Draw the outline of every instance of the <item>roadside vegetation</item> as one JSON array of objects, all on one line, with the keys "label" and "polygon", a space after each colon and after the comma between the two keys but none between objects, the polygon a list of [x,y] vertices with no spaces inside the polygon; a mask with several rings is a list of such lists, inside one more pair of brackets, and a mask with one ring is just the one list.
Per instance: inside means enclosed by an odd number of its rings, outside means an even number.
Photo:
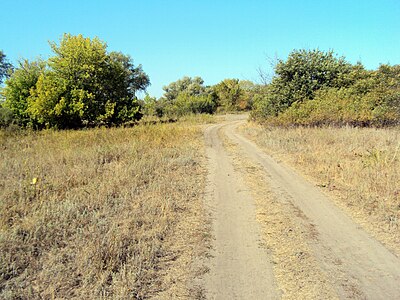
[{"label": "roadside vegetation", "polygon": [[46,61],[41,60],[33,61],[23,60],[6,81],[3,93],[5,100],[3,107],[11,111],[18,125],[37,129],[46,128],[56,128],[63,129],[89,127],[101,125],[116,125],[135,120],[140,118],[139,107],[136,97],[136,93],[145,89],[150,83],[148,76],[143,72],[141,65],[135,66],[131,58],[119,52],[107,52],[107,45],[97,38],[92,39],[86,38],[81,35],[75,36],[65,34],[58,44],[50,43],[54,55]]},{"label": "roadside vegetation", "polygon": [[194,260],[203,255],[207,241],[207,218],[202,203],[205,181],[202,131],[193,120],[189,123],[142,125],[131,128],[92,129],[80,131],[24,131],[20,132],[0,131],[0,299],[51,299],[55,298],[106,299],[182,298],[201,294],[201,290],[192,284],[192,279],[202,269],[195,267]]},{"label": "roadside vegetation", "polygon": [[108,52],[106,43],[97,38],[90,38],[79,35],[64,34],[59,43],[49,42],[54,55],[47,60],[38,59],[33,61],[22,59],[15,69],[8,61],[4,53],[0,51],[0,85],[5,78],[5,86],[0,91],[0,128],[29,128],[37,130],[49,128],[64,129],[90,128],[104,126],[134,125],[144,117],[160,121],[175,121],[179,118],[193,114],[213,114],[217,112],[233,112],[251,110],[253,97],[259,86],[249,81],[241,81],[237,79],[225,79],[213,86],[206,86],[202,77],[184,77],[165,86],[163,96],[158,99],[147,94],[143,99],[138,99],[138,94],[145,92],[150,83],[150,79],[140,64],[136,65],[131,57],[120,52]]},{"label": "roadside vegetation", "polygon": [[388,246],[393,252],[400,256],[400,191],[399,187],[400,177],[400,132],[398,128],[389,128],[383,129],[346,127],[342,128],[306,128],[302,127],[292,128],[266,127],[254,124],[242,128],[243,133],[257,143],[276,159],[282,160],[303,173],[313,182],[331,196],[338,205],[378,239]]},{"label": "roadside vegetation", "polygon": [[400,196],[398,185],[400,178],[399,142],[400,108],[400,65],[382,65],[376,70],[366,70],[361,63],[353,65],[346,61],[344,57],[339,57],[331,51],[325,52],[318,50],[293,50],[286,60],[278,60],[275,66],[275,73],[271,82],[265,85],[263,91],[254,98],[251,119],[260,125],[253,124],[244,128],[243,132],[276,158],[286,161],[295,168],[300,170],[335,199],[339,205],[375,236],[400,256],[399,220],[400,216]]},{"label": "roadside vegetation", "polygon": [[[352,64],[332,51],[308,50],[294,50],[286,60],[278,60],[271,81],[260,84],[233,78],[224,79],[214,85],[206,85],[201,77],[184,77],[166,85],[162,96],[158,99],[146,93],[151,78],[128,54],[107,51],[107,44],[99,39],[65,34],[58,43],[50,42],[53,55],[47,60],[21,60],[17,66],[11,66],[2,50],[0,57],[0,299],[50,299],[55,298],[116,299],[157,297],[165,299],[203,297],[202,290],[193,284],[193,279],[204,271],[195,261],[205,254],[209,239],[208,218],[202,203],[205,182],[203,138],[201,126],[215,121],[214,114],[250,112],[250,118],[256,122],[242,128],[243,132],[276,158],[282,159],[302,172],[334,198],[338,205],[400,256],[400,143],[400,65],[381,65],[377,70],[368,70],[360,63]],[[294,240],[307,253],[309,245],[300,243],[312,230],[302,231],[297,219],[291,218],[296,212],[294,207],[281,203],[269,195],[268,187],[261,189],[253,185],[259,204],[259,215],[273,207],[273,212],[260,221],[279,224],[290,223],[298,239]],[[315,295],[316,289],[324,289],[328,279],[315,265],[312,257],[306,257],[303,267],[311,272],[290,282],[283,277],[282,265],[275,266],[281,286],[296,295],[305,281],[321,277],[304,295]],[[289,250],[281,246],[286,243],[277,226],[266,243],[277,251],[273,254],[278,262]],[[253,168],[244,160],[236,162],[236,167]],[[248,183],[257,182],[257,177],[247,172]],[[289,262],[293,274],[303,272]],[[270,197],[262,205],[261,194]],[[282,245],[273,244],[275,239],[282,241]]]},{"label": "roadside vegetation", "polygon": [[184,77],[164,87],[164,95],[158,99],[147,95],[142,102],[143,112],[145,116],[151,116],[159,118],[169,118],[176,119],[186,115],[195,114],[204,114],[227,113],[250,111],[252,104],[252,100],[257,91],[258,86],[249,81],[240,81],[237,79],[226,79],[213,86],[205,86],[202,77]]},{"label": "roadside vegetation", "polygon": [[259,95],[255,98],[251,116],[253,120],[271,125],[286,126],[322,126],[329,125],[340,126],[345,125],[366,127],[371,126],[379,127],[399,124],[400,116],[400,66],[381,65],[377,70],[367,71],[361,63],[353,65],[346,61],[344,57],[337,57],[332,51],[324,52],[317,50],[295,50],[289,54],[286,61],[279,59],[274,69],[275,74],[271,82],[265,86],[264,93]]},{"label": "roadside vegetation", "polygon": [[0,52],[0,79],[5,81],[0,100],[0,127],[16,126],[35,129],[52,128],[61,129],[134,124],[144,116],[155,119],[172,120],[191,114],[209,114],[251,111],[251,119],[261,123],[279,126],[334,126],[381,127],[398,125],[400,118],[400,66],[383,64],[376,70],[367,70],[360,62],[352,64],[332,51],[310,50],[293,50],[285,60],[279,58],[274,66],[274,74],[269,82],[261,71],[261,84],[230,78],[213,85],[206,85],[201,77],[184,77],[163,87],[164,93],[159,99],[148,94],[140,100],[137,93],[145,92],[151,81],[140,65],[135,65],[130,56],[117,52],[108,52],[106,43],[97,38],[93,39],[65,34],[58,43],[49,43],[54,55],[45,61],[39,59],[35,61],[21,60],[15,68],[8,62],[4,53]]}]

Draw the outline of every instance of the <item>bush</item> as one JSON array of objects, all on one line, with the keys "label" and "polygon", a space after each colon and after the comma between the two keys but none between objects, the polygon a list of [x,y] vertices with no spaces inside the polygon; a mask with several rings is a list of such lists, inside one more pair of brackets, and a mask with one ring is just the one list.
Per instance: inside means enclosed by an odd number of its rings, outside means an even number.
[{"label": "bush", "polygon": [[28,99],[34,91],[39,78],[46,68],[46,62],[41,60],[33,61],[24,60],[19,62],[19,67],[15,69],[10,78],[6,81],[6,85],[4,89],[4,94],[6,99],[4,106],[12,111],[17,123],[22,126],[33,125],[33,121],[28,113]]},{"label": "bush", "polygon": [[400,111],[398,107],[400,96],[399,91],[388,94],[379,97],[373,92],[362,95],[355,94],[352,89],[336,89],[332,88],[318,91],[314,99],[301,102],[296,102],[289,108],[276,117],[267,119],[270,124],[287,126],[294,125],[310,126],[333,125],[340,126],[344,125],[359,126],[375,126],[379,127],[384,126],[398,124],[400,117]]},{"label": "bush", "polygon": [[0,128],[6,128],[10,126],[15,123],[15,120],[12,112],[10,109],[3,107],[0,106]]},{"label": "bush", "polygon": [[400,66],[381,65],[377,71],[367,71],[361,64],[351,65],[345,62],[344,58],[336,58],[332,52],[324,53],[317,50],[311,51],[292,51],[286,63],[280,60],[275,68],[276,74],[271,84],[266,87],[263,93],[259,93],[254,99],[251,115],[253,119],[271,124],[288,126],[293,125],[304,125],[308,126],[325,125],[381,126],[399,124],[400,116]]},{"label": "bush", "polygon": [[164,116],[165,110],[165,101],[159,100],[158,100],[154,97],[150,97],[147,93],[144,99],[143,98],[142,106],[141,110],[144,116],[148,116],[160,118]]},{"label": "bush", "polygon": [[324,52],[317,49],[315,50],[295,50],[290,53],[286,61],[279,60],[275,67],[275,76],[272,81],[271,86],[272,95],[270,99],[275,109],[271,112],[275,114],[280,112],[291,106],[293,102],[303,101],[307,99],[313,99],[316,91],[325,88],[333,87],[337,88],[346,87],[351,84],[351,78],[349,75],[352,69],[351,65],[342,57],[337,57],[332,51]]},{"label": "bush", "polygon": [[216,103],[211,95],[203,95],[193,96],[186,93],[180,93],[173,103],[167,104],[165,108],[165,113],[169,116],[173,116],[178,117],[189,114],[204,114],[202,113],[210,114],[214,113],[216,109]]}]

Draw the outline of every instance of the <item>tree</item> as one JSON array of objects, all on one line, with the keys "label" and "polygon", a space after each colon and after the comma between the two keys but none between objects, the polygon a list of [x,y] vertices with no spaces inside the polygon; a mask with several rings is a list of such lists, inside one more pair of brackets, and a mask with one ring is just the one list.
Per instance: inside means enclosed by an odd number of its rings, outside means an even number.
[{"label": "tree", "polygon": [[244,92],[239,83],[239,79],[225,79],[213,87],[219,101],[219,105],[226,111],[238,110],[240,106],[240,102],[244,95]]},{"label": "tree", "polygon": [[334,87],[347,87],[353,83],[349,78],[349,74],[352,70],[352,65],[345,61],[344,57],[336,57],[333,51],[323,52],[319,50],[306,50],[295,50],[290,53],[286,61],[279,60],[275,67],[275,76],[271,83],[271,95],[267,100],[272,102],[269,106],[271,110],[270,114],[276,114],[291,106],[296,101],[303,101],[307,99],[313,99],[316,91],[323,88]]},{"label": "tree", "polygon": [[9,74],[12,69],[12,65],[10,64],[6,58],[6,55],[2,52],[4,51],[0,50],[0,84],[4,83],[3,82],[3,79],[9,77]]},{"label": "tree", "polygon": [[183,92],[190,96],[196,96],[201,95],[206,93],[206,88],[204,85],[204,80],[200,77],[196,77],[192,78],[187,76],[183,77],[183,78],[171,83],[167,86],[162,87],[165,92],[163,97],[168,101],[172,101],[178,98],[178,95]]},{"label": "tree", "polygon": [[171,83],[163,88],[165,92],[163,97],[158,100],[159,106],[163,108],[163,113],[171,117],[177,117],[188,114],[211,113],[215,112],[217,104],[216,101],[216,96],[212,88],[208,86],[204,86],[204,80],[200,77],[195,77],[193,78],[185,76],[183,78]]},{"label": "tree", "polygon": [[239,85],[239,79],[225,79],[213,87],[219,100],[219,104],[225,111],[229,111],[236,110],[238,105],[239,99],[241,97],[242,91]]},{"label": "tree", "polygon": [[30,117],[27,111],[28,105],[28,99],[36,88],[37,81],[46,68],[46,63],[41,60],[33,61],[23,60],[19,62],[19,66],[6,81],[6,85],[3,92],[5,96],[6,100],[4,104],[5,107],[11,110],[19,124],[25,126],[31,122]]},{"label": "tree", "polygon": [[[139,106],[136,96],[137,91],[145,90],[150,83],[148,76],[143,71],[141,65],[135,66],[130,57],[118,52],[108,53],[106,44],[97,38],[92,39],[86,38],[81,35],[75,36],[65,34],[59,44],[49,43],[55,55],[48,59],[47,66],[36,70],[32,69],[24,70],[23,66],[14,73],[18,73],[13,80],[7,82],[6,93],[6,100],[8,107],[20,107],[20,111],[29,117],[32,122],[40,126],[64,128],[74,128],[84,126],[91,126],[103,124],[120,124],[140,117]],[[22,86],[14,83],[23,80],[29,73],[33,79]]]},{"label": "tree", "polygon": [[150,84],[150,81],[148,76],[143,70],[141,65],[135,66],[130,56],[122,54],[121,52],[111,52],[109,55],[110,72],[106,81],[107,88],[110,99],[120,99],[116,103],[114,108],[115,112],[113,116],[109,120],[110,122],[118,124],[128,120],[136,119],[140,117],[139,108],[136,95],[137,91],[145,91]]}]

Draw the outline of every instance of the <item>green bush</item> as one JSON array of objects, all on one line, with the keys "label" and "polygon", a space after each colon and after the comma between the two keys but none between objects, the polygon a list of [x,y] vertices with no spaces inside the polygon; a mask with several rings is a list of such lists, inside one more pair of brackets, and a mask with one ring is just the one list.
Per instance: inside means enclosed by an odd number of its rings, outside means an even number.
[{"label": "green bush", "polygon": [[400,66],[381,65],[376,71],[367,71],[361,64],[351,65],[345,62],[344,58],[336,58],[332,52],[324,53],[317,50],[311,51],[300,50],[292,52],[286,62],[279,61],[275,69],[276,75],[270,84],[260,93],[254,97],[251,117],[258,121],[276,125],[293,126],[345,125],[362,126],[386,126],[400,123]]},{"label": "green bush", "polygon": [[279,60],[275,67],[275,76],[272,81],[271,86],[271,95],[270,100],[275,108],[272,113],[276,114],[291,106],[292,103],[314,98],[315,92],[323,88],[333,87],[338,88],[349,86],[352,83],[349,75],[352,69],[351,65],[342,57],[337,57],[332,51],[324,52],[317,49],[315,50],[295,50],[290,53],[286,61]]},{"label": "green bush", "polygon": [[107,52],[107,45],[97,38],[92,39],[86,38],[81,35],[75,36],[65,34],[59,44],[50,43],[54,54],[47,62],[32,62],[24,61],[6,82],[5,93],[6,100],[5,105],[12,110],[21,125],[37,127],[75,128],[85,126],[95,126],[105,124],[119,124],[140,118],[139,106],[135,93],[145,89],[150,84],[148,76],[143,72],[141,66],[134,66],[132,59],[124,54],[116,52]]},{"label": "green bush", "polygon": [[355,94],[352,89],[336,89],[332,88],[318,91],[313,100],[308,100],[301,102],[296,102],[289,108],[277,116],[268,119],[269,124],[288,126],[295,125],[310,126],[333,125],[340,126],[344,125],[359,126],[382,126],[398,124],[400,119],[400,111],[398,107],[400,96],[400,91],[388,93],[379,97],[373,92],[362,95]]},{"label": "green bush", "polygon": [[28,99],[34,91],[39,78],[46,68],[46,62],[41,60],[33,61],[24,60],[19,62],[19,67],[15,69],[10,78],[6,81],[6,85],[3,92],[6,100],[3,106],[11,110],[15,117],[18,124],[22,126],[32,125],[33,121],[28,112]]},{"label": "green bush", "polygon": [[177,98],[172,103],[165,105],[165,114],[169,116],[173,116],[178,117],[183,116],[189,114],[211,114],[215,112],[216,108],[216,103],[211,95],[202,95],[194,96],[183,92],[179,94]]}]

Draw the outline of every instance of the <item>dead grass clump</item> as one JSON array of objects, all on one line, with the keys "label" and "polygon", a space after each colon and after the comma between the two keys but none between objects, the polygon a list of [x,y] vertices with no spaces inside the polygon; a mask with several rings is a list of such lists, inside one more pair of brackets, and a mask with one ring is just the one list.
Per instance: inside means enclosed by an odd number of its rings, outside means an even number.
[{"label": "dead grass clump", "polygon": [[289,129],[275,128],[264,128],[253,124],[241,128],[243,132],[274,157],[284,160],[294,167],[300,170],[335,199],[336,203],[378,239],[385,243],[395,254],[400,255],[400,191],[399,187],[400,177],[400,133],[399,128],[384,129],[364,128],[301,128],[303,127]]},{"label": "dead grass clump", "polygon": [[30,299],[75,298],[87,299],[112,298],[117,299],[134,298],[143,299],[162,294],[180,296],[191,293],[189,282],[194,273],[191,267],[192,258],[201,254],[205,228],[202,201],[204,186],[204,177],[202,161],[201,129],[183,124],[164,124],[153,126],[140,126],[133,128],[95,129],[80,131],[51,131],[9,134],[0,132],[0,299]]}]

